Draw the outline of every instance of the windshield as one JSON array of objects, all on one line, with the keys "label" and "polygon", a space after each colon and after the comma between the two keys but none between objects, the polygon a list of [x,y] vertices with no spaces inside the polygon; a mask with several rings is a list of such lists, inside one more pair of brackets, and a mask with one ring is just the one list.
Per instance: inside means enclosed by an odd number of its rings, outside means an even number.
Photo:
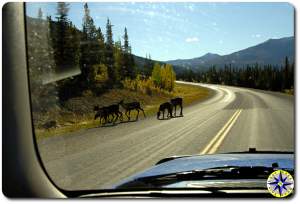
[{"label": "windshield", "polygon": [[[26,25],[27,49],[33,123],[39,152],[46,170],[52,179],[60,188],[68,190],[107,189],[135,174],[151,168],[162,159],[176,155],[212,155],[220,153],[241,152],[254,148],[258,151],[271,151],[272,162],[267,163],[266,167],[272,167],[272,163],[286,164],[276,156],[276,152],[294,151],[294,42],[294,8],[288,3],[94,3],[53,3],[26,3]],[[227,161],[237,159],[233,157],[214,159],[212,168],[225,165]],[[237,166],[239,162],[250,158],[244,157],[230,165]],[[180,173],[190,169],[181,170],[178,163],[174,164]],[[182,156],[180,166],[187,167]],[[188,160],[193,163],[197,158]],[[264,159],[258,165],[263,166]]]}]

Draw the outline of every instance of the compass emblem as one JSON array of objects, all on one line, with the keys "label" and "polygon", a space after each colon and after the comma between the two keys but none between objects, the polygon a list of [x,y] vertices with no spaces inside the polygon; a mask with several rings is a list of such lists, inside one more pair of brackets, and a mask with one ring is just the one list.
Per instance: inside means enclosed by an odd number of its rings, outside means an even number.
[{"label": "compass emblem", "polygon": [[276,170],[268,177],[267,184],[268,189],[271,194],[276,197],[281,197],[279,198],[285,197],[289,195],[293,192],[294,186],[294,181],[292,176],[286,171],[280,170]]}]

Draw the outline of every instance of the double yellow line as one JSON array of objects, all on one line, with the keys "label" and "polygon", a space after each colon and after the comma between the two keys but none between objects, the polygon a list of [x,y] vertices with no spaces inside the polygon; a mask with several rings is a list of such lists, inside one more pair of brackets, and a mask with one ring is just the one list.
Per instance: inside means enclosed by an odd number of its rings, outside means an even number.
[{"label": "double yellow line", "polygon": [[239,109],[235,111],[235,112],[232,116],[222,128],[217,134],[210,142],[205,148],[204,150],[199,153],[201,154],[212,154],[216,152],[222,143],[228,133],[238,118],[242,111],[242,109]]}]

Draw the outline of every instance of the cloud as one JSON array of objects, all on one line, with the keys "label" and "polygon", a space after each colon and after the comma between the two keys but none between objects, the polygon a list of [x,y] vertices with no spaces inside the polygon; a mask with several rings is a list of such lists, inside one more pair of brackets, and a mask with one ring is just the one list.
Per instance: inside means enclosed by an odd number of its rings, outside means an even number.
[{"label": "cloud", "polygon": [[185,9],[186,9],[192,12],[196,9],[195,8],[193,4],[186,4],[188,5],[184,5]]},{"label": "cloud", "polygon": [[196,37],[189,37],[184,40],[188,43],[196,42],[199,42],[199,39]]},{"label": "cloud", "polygon": [[251,37],[254,38],[260,38],[262,36],[259,34],[252,34]]},{"label": "cloud", "polygon": [[194,6],[193,5],[189,5],[188,7],[190,11],[194,11]]}]

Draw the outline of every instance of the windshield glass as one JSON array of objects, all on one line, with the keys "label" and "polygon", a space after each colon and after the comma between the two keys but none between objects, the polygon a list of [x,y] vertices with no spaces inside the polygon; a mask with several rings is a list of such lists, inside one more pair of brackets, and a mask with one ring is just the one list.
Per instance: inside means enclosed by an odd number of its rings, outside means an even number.
[{"label": "windshield glass", "polygon": [[[176,155],[210,155],[206,168],[212,168],[243,164],[248,161],[254,165],[271,167],[274,163],[284,168],[286,157],[276,157],[276,152],[294,151],[294,42],[294,8],[288,3],[94,3],[53,3],[26,3],[26,31],[32,112],[35,136],[43,163],[52,180],[61,188],[68,190],[101,189],[108,189],[135,174],[151,168],[162,159]],[[193,167],[198,171],[203,163],[199,162],[193,166],[198,157],[182,157],[159,165],[163,166],[169,163],[179,172],[189,171]],[[242,152],[247,151],[252,147],[259,151],[274,151],[259,161],[251,157],[225,157],[211,158],[216,153]],[[159,170],[152,169],[151,175],[159,174]],[[172,170],[167,165],[163,171]]]}]

